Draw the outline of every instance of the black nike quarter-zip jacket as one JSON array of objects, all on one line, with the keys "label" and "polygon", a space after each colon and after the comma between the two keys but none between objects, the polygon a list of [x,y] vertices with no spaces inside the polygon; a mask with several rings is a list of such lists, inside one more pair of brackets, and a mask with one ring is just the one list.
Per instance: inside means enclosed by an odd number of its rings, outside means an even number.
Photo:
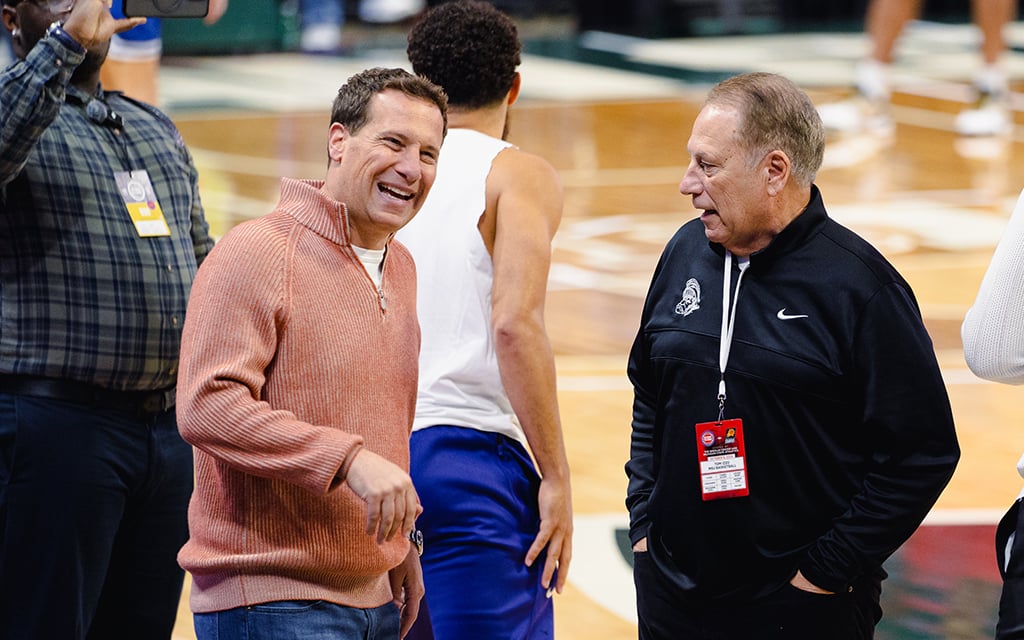
[{"label": "black nike quarter-zip jacket", "polygon": [[[863,581],[881,583],[883,562],[915,531],[950,479],[960,455],[950,405],[932,345],[910,286],[880,253],[859,236],[828,217],[818,187],[813,187],[809,206],[762,251],[752,254],[737,297],[733,339],[724,376],[728,388],[723,417],[743,420],[749,496],[708,501],[702,500],[696,424],[718,419],[719,360],[722,331],[724,248],[708,242],[700,219],[685,223],[668,243],[656,268],[627,365],[635,392],[627,498],[633,543],[647,536],[650,555],[664,576],[695,601],[756,598],[785,585],[798,569],[817,586],[840,593]],[[739,271],[734,259],[730,276],[734,291]]]}]

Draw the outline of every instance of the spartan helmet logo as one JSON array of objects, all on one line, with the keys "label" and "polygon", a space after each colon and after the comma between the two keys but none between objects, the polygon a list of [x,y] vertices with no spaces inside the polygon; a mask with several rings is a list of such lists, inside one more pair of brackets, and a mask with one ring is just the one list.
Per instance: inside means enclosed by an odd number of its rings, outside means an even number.
[{"label": "spartan helmet logo", "polygon": [[674,311],[677,314],[685,316],[700,308],[700,285],[696,279],[691,278],[686,281],[681,300],[676,306]]}]

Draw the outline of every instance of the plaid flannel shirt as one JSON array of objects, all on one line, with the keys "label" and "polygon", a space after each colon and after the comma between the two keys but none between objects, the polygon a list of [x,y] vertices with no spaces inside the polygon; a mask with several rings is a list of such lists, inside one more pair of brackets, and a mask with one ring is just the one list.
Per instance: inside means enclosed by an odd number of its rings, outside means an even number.
[{"label": "plaid flannel shirt", "polygon": [[[191,284],[198,265],[213,246],[203,213],[195,165],[175,125],[158,110],[113,93],[101,95],[123,119],[122,129],[93,122],[85,108],[93,97],[68,84],[83,55],[46,36],[22,59],[0,73],[0,373],[32,375],[81,381],[116,390],[150,390],[175,385],[180,337]],[[169,237],[139,237],[115,180],[115,172],[146,170],[171,232]]]}]

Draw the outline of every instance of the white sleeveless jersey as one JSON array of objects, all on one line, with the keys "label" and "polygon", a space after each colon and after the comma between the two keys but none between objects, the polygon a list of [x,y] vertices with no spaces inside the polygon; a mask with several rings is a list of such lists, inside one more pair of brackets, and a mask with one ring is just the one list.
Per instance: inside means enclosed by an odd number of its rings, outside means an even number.
[{"label": "white sleeveless jersey", "polygon": [[491,291],[493,279],[493,263],[478,230],[478,223],[485,209],[485,184],[494,159],[509,143],[469,129],[450,129],[442,146],[435,182],[422,209],[396,236],[410,250],[416,263],[418,313],[422,337],[419,365],[419,389],[413,430],[439,425],[453,425],[503,434],[526,445],[525,437],[509,401],[500,377],[491,327]]}]

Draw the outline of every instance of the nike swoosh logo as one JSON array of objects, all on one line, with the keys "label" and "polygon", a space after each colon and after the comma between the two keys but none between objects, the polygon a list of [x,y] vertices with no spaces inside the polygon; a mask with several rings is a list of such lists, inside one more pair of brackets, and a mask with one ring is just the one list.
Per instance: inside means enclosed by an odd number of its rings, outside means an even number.
[{"label": "nike swoosh logo", "polygon": [[777,318],[781,320],[789,320],[801,318],[806,318],[809,316],[805,314],[785,314],[786,309],[782,307],[777,313]]}]

